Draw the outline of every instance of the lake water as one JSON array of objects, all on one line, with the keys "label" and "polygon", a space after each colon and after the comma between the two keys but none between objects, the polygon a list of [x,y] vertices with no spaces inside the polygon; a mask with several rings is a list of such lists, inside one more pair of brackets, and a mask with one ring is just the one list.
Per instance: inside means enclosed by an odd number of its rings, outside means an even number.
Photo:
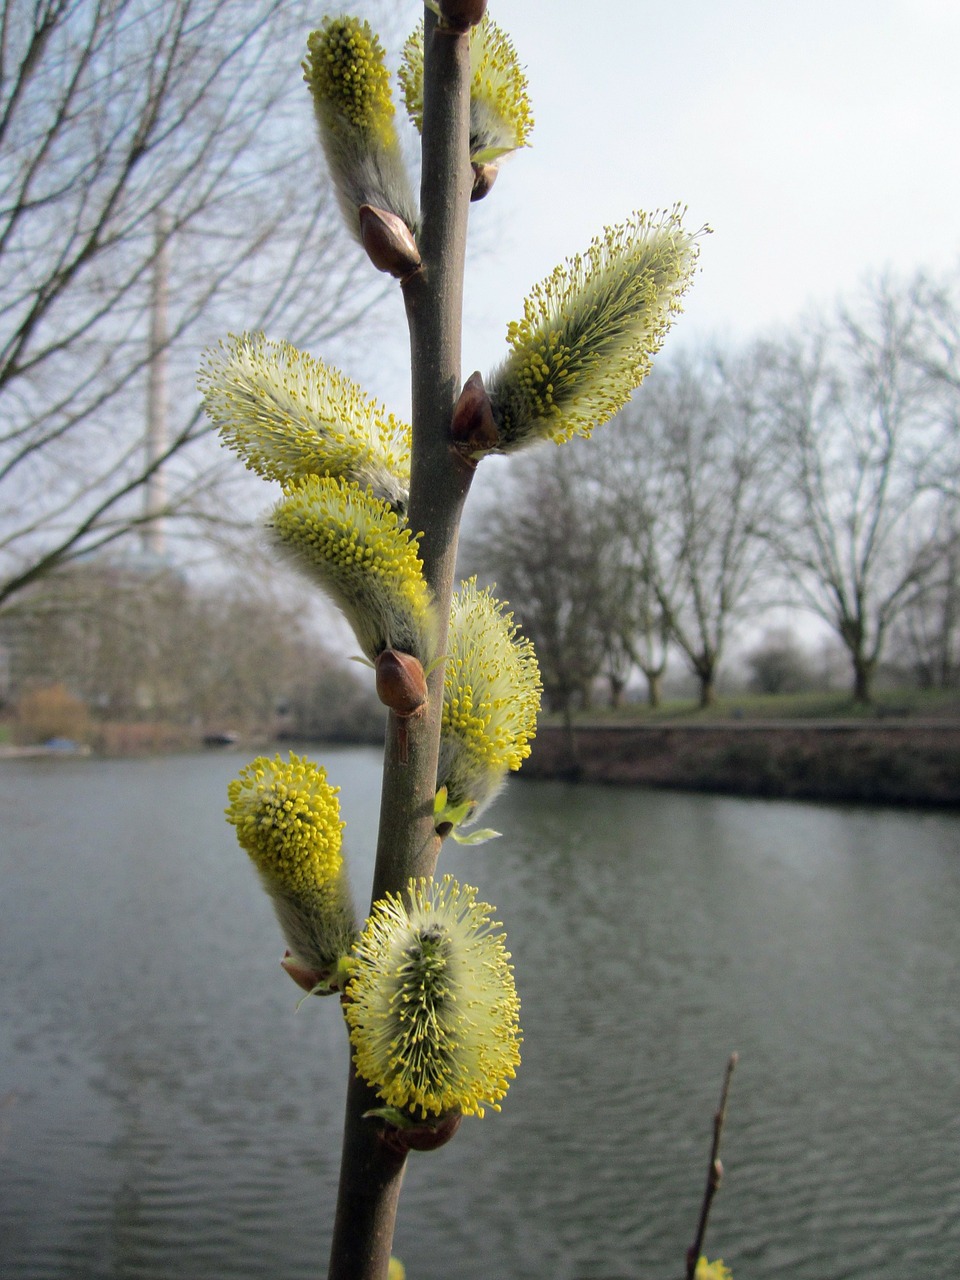
[{"label": "lake water", "polygon": [[[522,1001],[523,1063],[501,1113],[467,1121],[448,1148],[410,1160],[395,1248],[415,1280],[678,1280],[696,1221],[717,1097],[728,1052],[739,1051],[722,1154],[727,1172],[712,1215],[706,1250],[732,1264],[736,1280],[908,1280],[956,1274],[960,1255],[960,816],[789,804],[516,781],[490,816],[505,838],[474,849],[446,847],[439,867],[479,887],[506,926]],[[348,1054],[337,1002],[306,1001],[277,966],[283,948],[267,901],[222,815],[228,782],[246,758],[216,754],[132,761],[0,761],[0,1274],[7,1280],[303,1278],[325,1275]],[[376,751],[319,751],[341,793],[358,901],[369,885],[380,778]]]}]

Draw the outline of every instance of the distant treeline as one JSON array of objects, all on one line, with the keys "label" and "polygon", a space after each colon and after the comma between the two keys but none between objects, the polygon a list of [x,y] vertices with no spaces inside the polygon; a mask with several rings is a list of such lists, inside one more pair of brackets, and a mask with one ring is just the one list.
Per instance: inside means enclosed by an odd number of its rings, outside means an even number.
[{"label": "distant treeline", "polygon": [[[97,736],[97,725],[162,724],[169,740],[223,731],[345,741],[381,741],[384,713],[362,671],[332,654],[318,637],[317,618],[305,617],[303,607],[253,584],[248,576],[227,585],[193,585],[172,569],[135,560],[117,561],[99,557],[60,569],[21,594],[15,606],[0,616],[0,642],[7,662],[3,702],[21,740],[39,741],[59,734],[89,740]],[[114,729],[111,737],[122,743],[139,735]]]}]

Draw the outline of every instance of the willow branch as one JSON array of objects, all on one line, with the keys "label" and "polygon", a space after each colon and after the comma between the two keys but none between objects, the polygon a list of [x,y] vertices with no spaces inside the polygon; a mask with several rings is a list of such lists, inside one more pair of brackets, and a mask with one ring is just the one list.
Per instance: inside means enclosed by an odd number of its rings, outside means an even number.
[{"label": "willow branch", "polygon": [[[468,36],[436,31],[435,15],[426,10],[420,252],[424,267],[403,286],[411,344],[412,368],[413,444],[409,516],[410,527],[421,534],[420,553],[441,621],[440,653],[446,640],[460,517],[473,473],[450,448],[449,424],[461,385],[460,356],[462,299],[467,215],[472,182],[468,137],[470,68]],[[443,692],[443,663],[429,675],[427,708],[402,726],[392,711],[388,720],[373,901],[404,889],[410,877],[432,875],[440,846],[433,819]],[[352,1071],[348,1092],[340,1186],[329,1273],[330,1280],[385,1280],[405,1159],[383,1144],[377,1124],[362,1118],[377,1102],[376,1095]]]}]

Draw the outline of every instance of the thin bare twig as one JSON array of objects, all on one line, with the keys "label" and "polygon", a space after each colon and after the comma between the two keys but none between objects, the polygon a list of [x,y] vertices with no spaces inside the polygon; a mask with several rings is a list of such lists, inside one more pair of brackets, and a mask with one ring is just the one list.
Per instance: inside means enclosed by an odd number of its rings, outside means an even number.
[{"label": "thin bare twig", "polygon": [[723,1170],[719,1155],[720,1142],[725,1121],[728,1098],[732,1075],[739,1058],[738,1053],[733,1052],[727,1061],[719,1105],[713,1119],[713,1135],[706,1184],[702,1200],[695,1238],[687,1252],[685,1280],[694,1280],[697,1263],[700,1257],[712,1203],[722,1179]]}]

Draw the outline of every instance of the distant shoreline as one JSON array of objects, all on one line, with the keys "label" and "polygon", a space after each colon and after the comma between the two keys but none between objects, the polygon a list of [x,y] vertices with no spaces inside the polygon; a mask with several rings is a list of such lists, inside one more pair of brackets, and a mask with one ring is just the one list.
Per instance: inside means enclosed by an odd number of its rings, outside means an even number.
[{"label": "distant shoreline", "polygon": [[[927,719],[890,717],[875,719],[755,719],[632,721],[575,721],[571,730],[557,723],[541,723],[520,779],[556,779],[614,785],[641,786],[743,796],[948,809],[960,808],[960,718]],[[0,745],[0,761],[30,758],[123,757],[225,750],[225,746],[204,746],[196,734],[186,734],[161,726],[124,726],[96,749],[81,744],[32,746]],[[269,754],[287,749],[289,742],[266,735],[240,739],[234,748]],[[369,746],[372,742],[325,739],[324,746]]]},{"label": "distant shoreline", "polygon": [[520,777],[637,785],[747,796],[946,808],[960,807],[960,720],[884,720],[877,721],[843,720],[808,722],[793,720],[771,721],[677,722],[601,724],[575,721],[571,729],[555,724],[541,725]]},{"label": "distant shoreline", "polygon": [[0,744],[0,759],[43,758],[67,758],[88,756],[92,754],[92,749],[89,745],[80,743],[73,743],[69,745],[36,744],[32,745],[18,745]]}]

